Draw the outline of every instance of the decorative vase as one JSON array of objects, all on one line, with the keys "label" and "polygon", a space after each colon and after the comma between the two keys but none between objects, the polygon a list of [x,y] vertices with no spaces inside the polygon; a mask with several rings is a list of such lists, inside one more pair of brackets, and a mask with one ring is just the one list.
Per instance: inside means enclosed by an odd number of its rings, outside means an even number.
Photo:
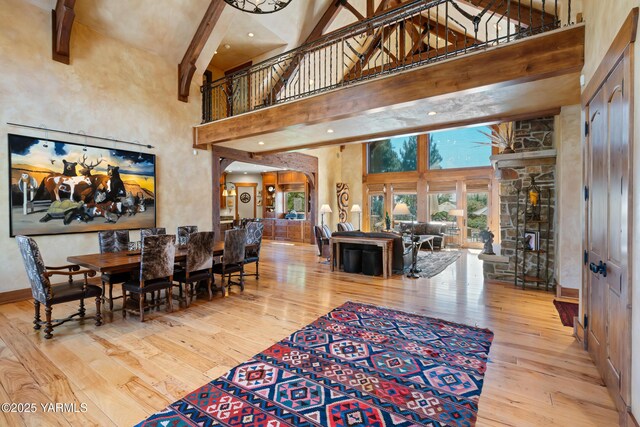
[{"label": "decorative vase", "polygon": [[385,222],[386,230],[390,230],[391,228],[391,220],[387,211],[385,218]]}]

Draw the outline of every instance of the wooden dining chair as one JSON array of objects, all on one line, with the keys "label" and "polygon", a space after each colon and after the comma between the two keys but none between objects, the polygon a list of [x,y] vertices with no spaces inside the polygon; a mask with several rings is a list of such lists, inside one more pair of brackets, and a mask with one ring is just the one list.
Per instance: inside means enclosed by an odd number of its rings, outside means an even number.
[{"label": "wooden dining chair", "polygon": [[[187,256],[185,268],[174,273],[174,281],[178,281],[179,295],[179,300],[185,302],[186,307],[188,307],[192,298],[196,296],[196,285],[200,282],[206,282],[209,300],[212,300],[212,289],[213,275],[212,271],[214,254],[215,236],[214,232],[196,232],[191,234],[187,246]],[[183,291],[183,283],[184,285],[184,294]]]},{"label": "wooden dining chair", "polygon": [[[113,253],[127,251],[129,246],[130,238],[129,230],[109,230],[107,231],[102,231],[98,233],[99,248],[101,254],[108,253]],[[109,305],[109,310],[113,312],[113,303],[114,299],[121,299],[122,296],[113,298],[113,285],[123,283],[131,278],[131,272],[122,272],[120,273],[105,273],[101,275],[103,301],[108,299]],[[109,286],[107,298],[106,285]]]},{"label": "wooden dining chair", "polygon": [[198,226],[180,226],[178,227],[177,228],[177,239],[179,244],[187,243],[191,234],[194,233],[198,232]]},{"label": "wooden dining chair", "polygon": [[[240,286],[241,290],[244,291],[244,266],[246,239],[246,230],[242,229],[235,229],[225,231],[224,250],[222,258],[222,262],[214,264],[213,269],[213,273],[221,275],[221,289],[224,296],[226,294],[225,275],[228,275],[228,286],[235,285]],[[235,282],[231,281],[231,273],[239,273],[240,282]]]},{"label": "wooden dining chair", "polygon": [[244,264],[256,263],[256,273],[245,273],[245,276],[254,276],[259,280],[259,263],[261,246],[264,229],[264,224],[261,222],[249,222],[246,227],[246,247]]},{"label": "wooden dining chair", "polygon": [[[172,312],[172,301],[171,290],[173,282],[175,251],[175,235],[151,235],[145,237],[142,242],[140,273],[138,278],[129,280],[123,284],[123,318],[129,312],[140,315],[140,321],[144,323],[144,311],[162,305],[162,301],[160,297],[152,299],[150,304],[146,303],[147,295],[165,290],[167,311]],[[139,310],[128,309],[126,303],[128,294],[138,294]]]},{"label": "wooden dining chair", "polygon": [[148,236],[161,235],[166,235],[166,229],[164,228],[144,228],[140,229],[141,240],[145,240],[143,239]]},{"label": "wooden dining chair", "polygon": [[[100,287],[88,283],[88,277],[96,276],[93,270],[82,270],[76,265],[68,265],[57,267],[45,266],[37,243],[31,238],[24,236],[15,236],[19,247],[30,284],[34,301],[35,312],[34,317],[34,329],[39,330],[44,323],[45,327],[45,339],[52,339],[53,328],[71,320],[81,320],[86,319],[85,314],[84,300],[88,298],[95,298],[96,306],[95,325],[99,327],[102,323],[100,307],[101,303],[102,291]],[[52,305],[80,300],[79,311],[63,319],[52,319]],[[67,282],[58,284],[51,284],[50,277],[55,275],[68,276]],[[40,312],[41,303],[45,305],[45,322],[41,321]],[[83,280],[74,280],[74,276],[82,276]],[[80,319],[73,319],[78,315]]]}]

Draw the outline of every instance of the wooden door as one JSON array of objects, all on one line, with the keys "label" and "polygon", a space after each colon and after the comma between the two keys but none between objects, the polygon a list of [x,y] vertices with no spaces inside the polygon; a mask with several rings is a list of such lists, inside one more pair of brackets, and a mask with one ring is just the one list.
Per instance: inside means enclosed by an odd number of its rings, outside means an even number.
[{"label": "wooden door", "polygon": [[589,120],[588,169],[590,173],[588,208],[588,300],[588,349],[620,409],[630,404],[630,334],[631,318],[628,270],[629,216],[629,163],[631,86],[629,78],[630,72],[628,57],[624,57],[617,65],[589,104],[587,112]]}]

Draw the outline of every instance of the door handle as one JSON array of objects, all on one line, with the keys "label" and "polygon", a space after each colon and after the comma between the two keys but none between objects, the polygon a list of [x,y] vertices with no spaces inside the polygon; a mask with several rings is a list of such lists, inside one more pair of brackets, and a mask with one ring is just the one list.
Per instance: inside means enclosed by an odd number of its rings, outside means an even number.
[{"label": "door handle", "polygon": [[606,263],[603,263],[601,259],[597,265],[595,263],[591,262],[589,266],[589,269],[594,273],[603,275],[603,277],[607,277],[607,268]]}]

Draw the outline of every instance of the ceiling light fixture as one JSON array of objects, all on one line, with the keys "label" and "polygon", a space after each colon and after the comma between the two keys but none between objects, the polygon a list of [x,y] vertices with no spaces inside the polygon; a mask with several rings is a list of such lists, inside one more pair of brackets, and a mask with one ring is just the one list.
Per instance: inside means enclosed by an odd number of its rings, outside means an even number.
[{"label": "ceiling light fixture", "polygon": [[228,44],[225,44],[224,47],[225,49],[229,49],[232,47]]},{"label": "ceiling light fixture", "polygon": [[251,38],[255,37],[254,36],[254,33],[250,32],[246,35]]},{"label": "ceiling light fixture", "polygon": [[263,145],[266,144],[262,141],[259,141],[258,144],[259,145]]},{"label": "ceiling light fixture", "polygon": [[276,12],[284,8],[290,4],[291,0],[223,0],[228,4],[233,7],[244,12],[259,14],[263,14]]},{"label": "ceiling light fixture", "polygon": [[214,52],[214,55],[218,53],[218,52],[216,49]]},{"label": "ceiling light fixture", "polygon": [[428,116],[433,116],[437,115],[437,112],[433,111],[429,111],[431,112],[428,112]]},{"label": "ceiling light fixture", "polygon": [[334,130],[332,129],[327,129],[327,133],[334,133]]}]

